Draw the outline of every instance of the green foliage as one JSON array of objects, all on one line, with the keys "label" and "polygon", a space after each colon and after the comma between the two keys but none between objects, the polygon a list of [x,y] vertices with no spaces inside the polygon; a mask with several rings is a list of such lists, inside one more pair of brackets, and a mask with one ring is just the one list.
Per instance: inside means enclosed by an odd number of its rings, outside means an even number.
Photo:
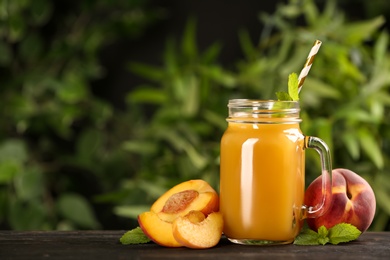
[{"label": "green foliage", "polygon": [[[197,49],[195,38],[195,21],[189,20],[184,34],[179,46],[174,40],[169,39],[166,44],[163,68],[134,63],[128,64],[131,70],[149,79],[152,84],[139,86],[127,96],[128,107],[133,116],[133,127],[130,134],[131,138],[123,144],[123,148],[134,156],[133,166],[139,179],[138,184],[134,184],[141,192],[149,195],[145,205],[131,204],[127,201],[115,209],[126,216],[134,217],[135,209],[144,209],[165,191],[172,186],[184,180],[202,178],[217,188],[219,167],[218,163],[220,134],[226,126],[226,122],[221,115],[225,113],[226,101],[228,97],[223,85],[218,83],[232,80],[232,76],[215,63],[220,48],[218,44],[213,45],[202,52]],[[147,119],[142,111],[149,110],[151,114]],[[151,192],[156,184],[160,187],[156,193]],[[217,94],[220,97],[210,100],[210,96]]]},{"label": "green foliage", "polygon": [[[167,39],[160,67],[129,60],[128,67],[130,71],[147,79],[143,85],[134,86],[125,98],[127,106],[122,112],[94,95],[90,82],[104,75],[97,54],[103,47],[121,37],[139,37],[146,25],[158,18],[155,11],[147,11],[145,1],[83,1],[67,5],[61,1],[0,1],[0,34],[4,40],[0,42],[0,91],[2,98],[0,107],[0,226],[13,229],[94,229],[109,226],[107,215],[116,214],[126,220],[131,217],[135,223],[135,217],[171,186],[185,180],[199,178],[206,180],[217,189],[219,176],[219,141],[226,127],[227,103],[230,98],[275,99],[277,91],[286,91],[288,75],[301,70],[310,49],[316,39],[320,39],[323,43],[300,94],[303,133],[323,138],[331,148],[334,168],[340,167],[354,170],[368,180],[376,192],[378,209],[372,230],[384,230],[389,221],[390,177],[387,171],[390,161],[390,116],[389,35],[382,27],[385,18],[379,17],[367,20],[352,21],[339,9],[335,0],[327,1],[322,10],[312,0],[294,1],[279,5],[274,14],[260,14],[261,22],[264,27],[259,41],[253,43],[245,29],[237,33],[245,57],[233,65],[222,65],[217,61],[223,44],[215,43],[201,51],[196,45],[196,19],[190,19],[180,39]],[[307,151],[307,183],[319,175],[320,168],[317,154]],[[61,13],[57,13],[59,7],[64,7]],[[96,213],[103,205],[104,211]]]},{"label": "green foliage", "polygon": [[[15,229],[54,229],[93,228],[101,227],[95,215],[92,198],[99,190],[112,189],[116,184],[115,176],[125,174],[125,170],[116,168],[126,168],[126,163],[119,139],[110,135],[109,128],[111,124],[116,124],[112,105],[94,96],[90,82],[103,76],[103,69],[98,58],[99,50],[121,37],[133,38],[138,37],[145,27],[159,16],[157,11],[147,10],[145,1],[109,1],[105,0],[76,2],[41,0],[0,1],[0,79],[1,84],[0,125],[0,227]],[[112,178],[105,178],[108,170],[117,171]],[[96,185],[95,190],[90,187]]]}]

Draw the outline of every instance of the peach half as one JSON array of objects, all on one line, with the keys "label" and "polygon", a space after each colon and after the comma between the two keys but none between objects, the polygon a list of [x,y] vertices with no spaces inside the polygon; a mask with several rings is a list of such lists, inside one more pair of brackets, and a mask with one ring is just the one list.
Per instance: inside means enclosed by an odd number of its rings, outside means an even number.
[{"label": "peach half", "polygon": [[138,220],[140,227],[146,236],[150,238],[154,242],[162,246],[169,247],[181,247],[182,245],[173,237],[172,228],[172,223],[166,222],[160,219],[156,213],[150,211],[142,213],[138,216]]},{"label": "peach half", "polygon": [[186,216],[182,217],[178,217],[173,223],[173,235],[176,240],[185,247],[199,249],[210,248],[218,244],[220,240],[222,234],[223,224],[223,220],[221,212],[214,212],[210,214],[206,217],[202,212],[198,211],[190,211]]},{"label": "peach half", "polygon": [[175,186],[162,195],[152,206],[149,212],[144,212],[138,216],[138,222],[145,235],[149,237],[154,242],[162,246],[171,247],[176,247],[183,246],[174,237],[172,223],[179,217],[186,216],[189,212],[194,211],[199,212],[206,216],[219,210],[219,197],[215,190],[206,182],[202,180],[189,180]]},{"label": "peach half", "polygon": [[159,198],[155,202],[151,207],[151,211],[155,212],[163,221],[172,222],[179,216],[184,216],[193,210],[200,211],[206,215],[212,212],[215,212],[219,210],[219,198],[217,193],[205,180],[190,180],[179,184],[170,189]]}]

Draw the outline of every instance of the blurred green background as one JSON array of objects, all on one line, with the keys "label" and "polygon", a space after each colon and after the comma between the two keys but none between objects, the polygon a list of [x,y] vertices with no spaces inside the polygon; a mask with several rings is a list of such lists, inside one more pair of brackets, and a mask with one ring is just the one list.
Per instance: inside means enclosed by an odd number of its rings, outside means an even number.
[{"label": "blurred green background", "polygon": [[[81,1],[50,0],[0,0],[0,229],[27,230],[126,229],[136,227],[136,215],[148,209],[152,202],[166,190],[179,182],[196,178],[204,179],[218,190],[219,168],[219,142],[226,126],[227,102],[232,98],[276,99],[275,91],[286,90],[288,74],[300,71],[314,41],[319,38],[323,43],[301,93],[302,129],[305,134],[318,136],[326,141],[331,148],[334,168],[348,168],[360,174],[372,185],[377,197],[377,213],[370,230],[390,230],[390,62],[388,20],[390,16],[390,6],[387,0],[352,0],[334,1],[297,0],[268,2],[264,1],[87,0]],[[307,185],[319,174],[319,159],[317,154],[307,151]]]}]

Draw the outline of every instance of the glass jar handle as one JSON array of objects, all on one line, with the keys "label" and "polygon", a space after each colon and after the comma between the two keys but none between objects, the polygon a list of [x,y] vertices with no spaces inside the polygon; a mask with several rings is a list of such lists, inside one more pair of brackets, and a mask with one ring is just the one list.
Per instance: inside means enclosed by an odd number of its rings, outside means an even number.
[{"label": "glass jar handle", "polygon": [[322,175],[322,197],[320,201],[317,205],[302,205],[302,218],[313,218],[318,217],[324,214],[326,210],[325,203],[330,204],[329,200],[331,199],[332,189],[332,173],[331,158],[329,149],[326,143],[322,139],[315,137],[309,136],[305,136],[304,143],[304,148],[308,148],[315,149],[319,153],[321,161]]}]

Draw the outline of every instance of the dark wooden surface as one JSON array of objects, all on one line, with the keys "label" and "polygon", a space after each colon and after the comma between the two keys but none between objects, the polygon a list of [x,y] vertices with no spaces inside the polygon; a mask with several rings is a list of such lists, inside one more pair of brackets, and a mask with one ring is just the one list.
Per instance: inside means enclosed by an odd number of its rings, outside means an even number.
[{"label": "dark wooden surface", "polygon": [[106,259],[110,260],[119,259],[228,259],[240,260],[245,259],[351,259],[357,260],[362,259],[390,259],[390,232],[367,232],[361,235],[358,240],[348,243],[339,245],[309,246],[284,245],[278,246],[249,246],[235,245],[223,238],[215,248],[198,250],[183,248],[165,248],[152,243],[137,245],[121,245],[119,239],[126,231],[4,231],[0,231],[0,260],[10,259],[14,260],[23,259]]}]

